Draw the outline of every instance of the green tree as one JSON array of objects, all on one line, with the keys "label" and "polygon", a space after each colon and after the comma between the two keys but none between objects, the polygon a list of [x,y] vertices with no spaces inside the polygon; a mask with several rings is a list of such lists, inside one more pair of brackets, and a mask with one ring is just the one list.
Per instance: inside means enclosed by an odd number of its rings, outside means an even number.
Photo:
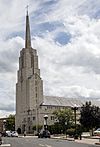
[{"label": "green tree", "polygon": [[6,120],[6,130],[10,130],[14,131],[15,129],[15,115],[10,114],[8,118]]},{"label": "green tree", "polygon": [[56,121],[57,120],[56,124],[58,125],[59,123],[60,127],[58,128],[62,129],[63,133],[67,131],[65,130],[70,127],[73,122],[73,111],[69,108],[65,109],[55,110],[53,113],[55,117]]},{"label": "green tree", "polygon": [[[42,125],[38,125],[38,129],[39,133],[40,131],[43,127]],[[36,131],[36,125],[35,125],[32,127],[33,131]]]},{"label": "green tree", "polygon": [[81,107],[80,116],[80,121],[81,125],[85,128],[87,128],[87,130],[92,129],[93,131],[93,128],[97,127],[100,123],[100,111],[99,107],[92,105],[91,106],[91,102],[86,102],[86,104]]}]

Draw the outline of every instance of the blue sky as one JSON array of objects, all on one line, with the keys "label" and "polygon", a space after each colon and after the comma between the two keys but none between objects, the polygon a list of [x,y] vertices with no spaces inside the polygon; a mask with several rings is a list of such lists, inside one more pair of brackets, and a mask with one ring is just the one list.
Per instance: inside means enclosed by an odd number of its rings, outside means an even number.
[{"label": "blue sky", "polygon": [[1,0],[0,3],[0,102],[0,117],[5,116],[15,112],[15,88],[17,79],[18,61],[20,50],[24,47],[25,21],[26,10],[25,7],[29,4],[29,12],[31,29],[32,45],[33,48],[37,49],[39,60],[39,66],[41,70],[41,76],[43,80],[44,88],[44,95],[49,95],[67,97],[81,97],[79,98],[85,97],[100,98],[100,0],[62,0],[24,0]]}]

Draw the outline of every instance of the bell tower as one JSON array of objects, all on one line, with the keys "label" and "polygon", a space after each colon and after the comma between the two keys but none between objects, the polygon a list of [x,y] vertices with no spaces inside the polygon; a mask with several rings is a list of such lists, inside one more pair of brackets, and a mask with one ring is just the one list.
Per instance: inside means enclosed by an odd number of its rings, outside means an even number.
[{"label": "bell tower", "polygon": [[31,46],[31,42],[30,25],[28,11],[27,9],[26,20],[26,24],[25,41],[25,48],[24,48],[20,51],[19,64],[19,69],[17,73],[16,93],[16,129],[21,128],[24,132],[24,130],[28,131],[31,126],[28,121],[29,117],[29,111],[31,114],[32,119],[34,116],[35,120],[35,124],[34,125],[38,124],[39,120],[39,114],[38,110],[39,106],[43,101],[43,82],[40,76],[40,70],[38,66],[38,57],[36,49],[33,49]]}]

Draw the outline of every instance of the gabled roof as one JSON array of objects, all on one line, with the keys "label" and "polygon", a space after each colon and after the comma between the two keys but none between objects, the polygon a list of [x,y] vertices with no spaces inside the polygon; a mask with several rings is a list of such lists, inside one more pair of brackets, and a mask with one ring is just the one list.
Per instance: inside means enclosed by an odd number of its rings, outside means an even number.
[{"label": "gabled roof", "polygon": [[76,107],[81,107],[82,105],[86,103],[86,101],[91,101],[92,105],[96,105],[96,106],[100,107],[100,99],[96,99],[88,98],[89,99],[85,98],[67,98],[63,97],[49,96],[44,96],[44,103],[43,101],[42,105],[47,106],[61,106],[74,107],[76,105],[78,106]]}]

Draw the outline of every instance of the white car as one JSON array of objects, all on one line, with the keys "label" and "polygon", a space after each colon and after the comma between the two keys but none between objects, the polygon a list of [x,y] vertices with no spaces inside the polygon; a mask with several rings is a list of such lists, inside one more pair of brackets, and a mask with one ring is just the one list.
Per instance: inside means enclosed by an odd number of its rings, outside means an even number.
[{"label": "white car", "polygon": [[18,133],[15,131],[6,131],[6,136],[9,137],[18,137]]},{"label": "white car", "polygon": [[90,137],[90,133],[88,132],[83,132],[81,136],[85,138],[86,138]]},{"label": "white car", "polygon": [[11,137],[11,131],[6,131],[6,135],[7,137]]},{"label": "white car", "polygon": [[16,131],[12,131],[11,133],[11,137],[18,137],[18,133]]},{"label": "white car", "polygon": [[94,135],[96,136],[100,136],[100,128],[98,128],[98,129],[94,131]]}]

